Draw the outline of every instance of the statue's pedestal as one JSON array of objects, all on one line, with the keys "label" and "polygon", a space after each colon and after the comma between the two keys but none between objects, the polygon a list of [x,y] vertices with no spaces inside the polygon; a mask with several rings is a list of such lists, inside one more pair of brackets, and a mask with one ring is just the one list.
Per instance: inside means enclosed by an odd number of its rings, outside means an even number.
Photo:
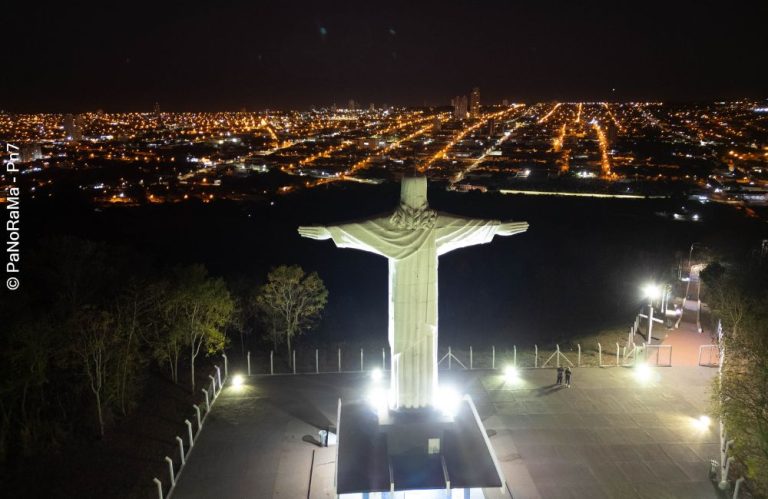
[{"label": "statue's pedestal", "polygon": [[336,493],[340,495],[371,492],[441,489],[467,489],[501,487],[503,480],[484,428],[470,399],[464,399],[453,417],[447,416],[430,408],[406,411],[391,411],[378,415],[369,405],[362,403],[341,404],[339,413]]}]

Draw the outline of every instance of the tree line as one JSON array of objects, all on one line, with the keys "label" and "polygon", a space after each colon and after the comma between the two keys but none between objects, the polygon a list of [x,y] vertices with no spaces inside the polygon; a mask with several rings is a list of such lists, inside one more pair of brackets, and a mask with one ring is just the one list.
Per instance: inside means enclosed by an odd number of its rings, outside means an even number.
[{"label": "tree line", "polygon": [[127,249],[70,237],[46,240],[26,258],[24,287],[10,299],[0,302],[0,322],[4,333],[0,337],[0,462],[39,453],[69,438],[87,438],[91,435],[103,436],[112,423],[134,411],[151,385],[147,384],[148,369],[160,370],[169,379],[194,391],[200,358],[222,352],[234,340],[243,344],[244,338],[258,331],[272,346],[287,344],[289,353],[292,339],[316,325],[327,299],[327,291],[317,273],[307,274],[298,266],[281,266],[273,269],[262,284],[248,277],[230,285],[220,277],[212,276],[202,264],[158,266],[144,256]]}]

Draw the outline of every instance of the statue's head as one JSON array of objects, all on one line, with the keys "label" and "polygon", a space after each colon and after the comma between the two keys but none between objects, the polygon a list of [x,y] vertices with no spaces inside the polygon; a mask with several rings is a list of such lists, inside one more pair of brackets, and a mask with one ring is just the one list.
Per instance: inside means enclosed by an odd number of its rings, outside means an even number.
[{"label": "statue's head", "polygon": [[426,209],[428,207],[427,198],[427,180],[425,176],[405,176],[401,182],[401,204],[406,206],[411,209],[416,210]]}]

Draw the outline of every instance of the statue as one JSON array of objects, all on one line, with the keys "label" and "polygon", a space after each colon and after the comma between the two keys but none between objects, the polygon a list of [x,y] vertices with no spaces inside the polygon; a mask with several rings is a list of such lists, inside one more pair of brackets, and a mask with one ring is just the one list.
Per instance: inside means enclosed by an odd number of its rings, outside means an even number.
[{"label": "statue", "polygon": [[502,222],[494,220],[469,219],[437,212],[429,208],[427,201],[427,177],[407,177],[402,180],[400,205],[393,214],[362,221],[327,227],[310,226],[298,228],[300,236],[319,240],[332,239],[338,248],[352,248],[370,252],[386,257],[389,263],[389,314],[388,337],[391,353],[391,409],[422,408],[432,404],[437,385],[437,331],[438,257],[456,249],[490,242],[494,235],[507,236],[525,232],[528,227],[528,222]]}]

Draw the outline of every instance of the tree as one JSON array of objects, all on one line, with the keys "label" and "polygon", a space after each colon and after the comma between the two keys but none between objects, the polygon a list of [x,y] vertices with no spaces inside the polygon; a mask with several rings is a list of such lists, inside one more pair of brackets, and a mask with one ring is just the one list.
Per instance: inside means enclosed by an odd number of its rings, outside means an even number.
[{"label": "tree", "polygon": [[108,392],[110,383],[114,382],[112,378],[112,365],[119,347],[119,340],[113,329],[113,318],[107,312],[90,307],[84,307],[78,315],[75,322],[75,337],[71,347],[80,367],[88,379],[90,389],[95,398],[100,431],[100,435],[104,436],[104,410],[108,403]]},{"label": "tree", "polygon": [[273,342],[277,342],[279,338],[286,342],[289,359],[292,350],[291,343],[294,337],[313,327],[318,320],[327,301],[328,292],[317,273],[305,274],[304,270],[298,265],[287,266],[283,265],[272,270],[267,277],[267,283],[262,286],[257,298],[257,302],[272,336]]},{"label": "tree", "polygon": [[713,399],[715,411],[722,419],[729,437],[734,440],[733,453],[745,467],[753,488],[760,494],[768,495],[768,291],[764,271],[743,268],[725,269],[721,267],[710,273],[703,279],[707,287],[707,297],[713,310],[722,322],[724,331],[721,346],[724,350],[724,360],[721,369],[722,376],[715,380]]},{"label": "tree", "polygon": [[127,414],[135,391],[138,387],[136,380],[139,370],[143,363],[137,339],[147,325],[152,303],[156,298],[157,286],[149,285],[132,277],[124,288],[113,301],[113,313],[115,320],[115,329],[121,340],[121,347],[117,361],[118,365],[117,392],[118,404],[123,415]]},{"label": "tree", "polygon": [[175,318],[176,326],[172,325],[171,330],[176,328],[185,348],[190,352],[191,388],[195,389],[195,366],[197,358],[204,345],[206,354],[222,351],[226,343],[225,328],[229,322],[234,311],[235,304],[223,280],[209,277],[206,268],[200,264],[175,269],[166,307],[170,316]]}]

